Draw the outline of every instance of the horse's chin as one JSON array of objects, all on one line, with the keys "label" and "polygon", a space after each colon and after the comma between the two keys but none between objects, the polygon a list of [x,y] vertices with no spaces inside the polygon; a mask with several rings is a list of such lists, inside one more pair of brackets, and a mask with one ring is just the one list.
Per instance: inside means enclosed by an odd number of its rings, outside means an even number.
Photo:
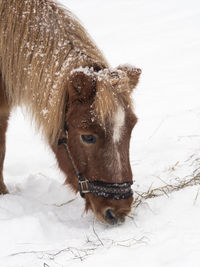
[{"label": "horse's chin", "polygon": [[112,225],[120,224],[124,222],[126,217],[130,212],[133,201],[133,196],[128,199],[115,200],[111,199],[107,199],[103,197],[97,197],[90,193],[88,193],[85,198],[86,202],[86,211],[90,210],[91,209],[95,215],[101,222]]}]

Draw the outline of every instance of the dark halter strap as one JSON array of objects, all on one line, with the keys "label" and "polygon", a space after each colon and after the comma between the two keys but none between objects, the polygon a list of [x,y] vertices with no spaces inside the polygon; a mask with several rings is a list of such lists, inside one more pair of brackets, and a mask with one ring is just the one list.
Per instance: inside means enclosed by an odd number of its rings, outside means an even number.
[{"label": "dark halter strap", "polygon": [[131,188],[132,182],[118,183],[109,183],[98,181],[90,181],[84,178],[80,172],[79,172],[70,152],[67,142],[67,138],[63,138],[58,140],[58,145],[62,145],[63,144],[68,155],[70,159],[75,173],[78,179],[79,186],[78,184],[78,186],[80,195],[84,198],[86,193],[91,193],[95,195],[96,196],[101,196],[105,198],[114,199],[118,200],[121,199],[126,199],[130,198],[133,194],[133,192]]}]

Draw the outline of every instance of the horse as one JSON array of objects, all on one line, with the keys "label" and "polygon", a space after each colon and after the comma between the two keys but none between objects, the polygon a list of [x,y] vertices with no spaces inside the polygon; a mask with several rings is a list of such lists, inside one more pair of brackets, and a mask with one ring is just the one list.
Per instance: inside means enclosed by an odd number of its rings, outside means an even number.
[{"label": "horse", "polygon": [[138,83],[141,72],[141,69],[125,64],[112,68],[80,22],[72,12],[52,0],[0,0],[0,194],[9,193],[3,180],[3,165],[5,154],[6,132],[10,113],[13,108],[19,106],[24,106],[31,119],[35,121],[36,127],[43,135],[46,142],[55,154],[59,167],[64,173],[66,177],[65,183],[69,185],[75,193],[79,192],[85,200],[85,211],[92,210],[99,220],[112,225],[123,222],[130,211],[133,201],[133,193],[131,186],[133,180],[129,157],[129,152],[131,133],[137,121],[132,105],[131,94]]}]

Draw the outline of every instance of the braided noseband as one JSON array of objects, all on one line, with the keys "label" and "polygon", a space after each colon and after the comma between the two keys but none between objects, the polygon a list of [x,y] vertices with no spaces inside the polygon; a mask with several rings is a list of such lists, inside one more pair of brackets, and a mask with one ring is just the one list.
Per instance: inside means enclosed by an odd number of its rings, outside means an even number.
[{"label": "braided noseband", "polygon": [[63,144],[73,166],[74,171],[78,179],[79,185],[79,191],[80,195],[84,198],[86,193],[91,193],[95,195],[96,196],[101,196],[105,198],[114,199],[118,200],[121,199],[126,199],[130,198],[133,194],[133,192],[131,188],[132,182],[118,183],[109,183],[98,181],[92,181],[94,182],[89,181],[82,176],[82,175],[78,170],[70,152],[67,142],[67,138],[61,138],[63,139],[59,139],[58,144],[59,145]]}]

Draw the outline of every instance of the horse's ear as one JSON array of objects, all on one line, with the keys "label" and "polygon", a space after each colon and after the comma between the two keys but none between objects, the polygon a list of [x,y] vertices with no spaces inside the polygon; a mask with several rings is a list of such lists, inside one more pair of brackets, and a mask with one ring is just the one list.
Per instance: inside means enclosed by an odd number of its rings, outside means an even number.
[{"label": "horse's ear", "polygon": [[85,101],[91,97],[95,92],[95,87],[96,83],[94,78],[92,75],[88,75],[88,74],[81,71],[77,71],[72,74],[69,80],[69,86],[68,91],[69,97],[69,101],[72,102],[79,99],[80,100]]},{"label": "horse's ear", "polygon": [[129,84],[131,91],[136,87],[139,81],[140,75],[142,71],[140,70],[142,69],[136,68],[133,66],[129,65],[125,64],[127,65],[122,65],[118,66],[117,70],[118,69],[124,71],[127,75],[129,79]]}]

